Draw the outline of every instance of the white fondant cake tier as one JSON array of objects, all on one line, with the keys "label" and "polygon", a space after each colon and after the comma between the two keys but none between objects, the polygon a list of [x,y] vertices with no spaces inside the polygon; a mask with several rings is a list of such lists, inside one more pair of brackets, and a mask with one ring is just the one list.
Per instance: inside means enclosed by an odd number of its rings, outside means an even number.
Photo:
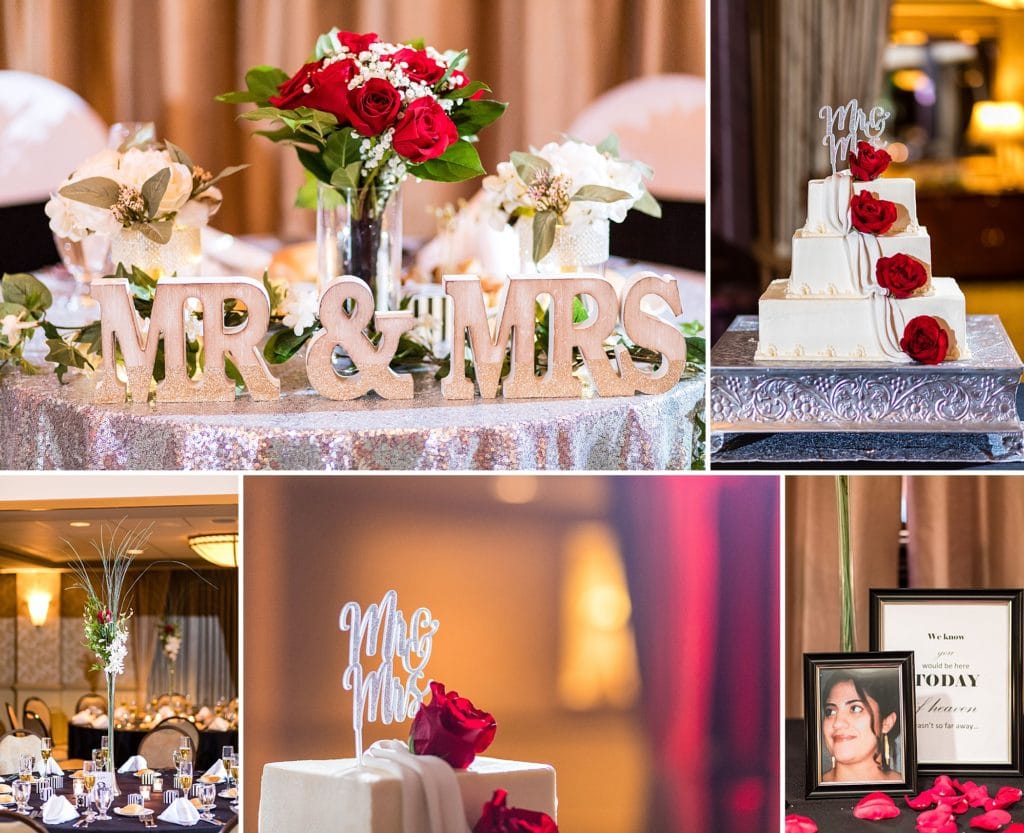
[{"label": "white fondant cake tier", "polygon": [[[877,198],[894,202],[897,210],[897,218],[889,233],[894,234],[916,229],[918,222],[916,210],[916,182],[909,178],[883,178],[865,182],[852,181],[852,193],[869,191]],[[838,228],[833,215],[835,198],[829,178],[808,181],[808,214],[805,229],[813,233],[846,233],[846,228]],[[839,177],[849,177],[848,172],[842,172]],[[846,205],[850,202],[847,196]]]},{"label": "white fondant cake tier", "polygon": [[[876,237],[853,232],[846,236],[813,234],[800,229],[793,237],[792,273],[789,281],[788,294],[792,296],[862,296],[866,294],[864,287],[877,285],[875,269],[878,258],[903,253],[917,260],[924,266],[930,282],[931,276],[931,246],[926,229],[922,227],[919,231]],[[916,293],[927,294],[931,287],[927,284]]]},{"label": "white fondant cake tier", "polygon": [[940,320],[950,337],[947,361],[969,357],[966,339],[966,316],[964,295],[952,278],[933,278],[931,295],[900,300],[877,295],[862,298],[838,297],[788,297],[786,291],[790,281],[784,279],[773,281],[759,301],[759,340],[755,356],[759,360],[860,361],[911,362],[898,346],[907,322],[916,316],[929,315]]},{"label": "white fondant cake tier", "polygon": [[[468,833],[479,820],[483,806],[498,788],[508,791],[508,805],[543,812],[556,819],[557,800],[554,769],[550,765],[477,757],[467,770],[453,770],[442,759],[401,753],[401,742],[394,742],[393,759],[372,760],[375,745],[368,751],[360,768],[354,759],[270,763],[263,770],[259,817],[259,833]],[[416,767],[425,767],[425,773],[415,773]]]}]

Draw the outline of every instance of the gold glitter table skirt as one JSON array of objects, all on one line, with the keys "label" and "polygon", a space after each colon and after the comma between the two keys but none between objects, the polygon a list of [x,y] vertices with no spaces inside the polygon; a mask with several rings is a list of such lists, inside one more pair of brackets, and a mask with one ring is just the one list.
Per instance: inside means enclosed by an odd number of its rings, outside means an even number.
[{"label": "gold glitter table skirt", "polygon": [[694,455],[696,419],[704,414],[705,377],[686,378],[666,395],[636,397],[513,401],[494,400],[448,401],[441,397],[439,385],[430,375],[418,377],[415,400],[385,401],[373,394],[352,402],[336,402],[318,397],[308,385],[302,362],[295,360],[273,370],[282,379],[282,397],[271,403],[254,402],[245,396],[230,404],[97,405],[91,401],[94,380],[80,375],[62,387],[47,366],[37,376],[0,375],[0,469],[137,469],[281,470],[340,469],[422,470],[480,469],[671,470],[689,468]]}]

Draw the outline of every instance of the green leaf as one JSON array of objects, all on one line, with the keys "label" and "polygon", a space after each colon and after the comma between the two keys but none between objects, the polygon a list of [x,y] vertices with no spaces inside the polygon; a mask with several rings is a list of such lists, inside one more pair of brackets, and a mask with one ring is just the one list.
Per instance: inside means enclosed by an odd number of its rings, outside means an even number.
[{"label": "green leaf", "polygon": [[468,57],[468,51],[464,49],[453,58],[449,62],[448,68],[439,80],[434,87],[435,90],[442,89],[454,71],[461,68]]},{"label": "green leaf", "polygon": [[204,191],[225,178],[241,171],[249,167],[249,164],[241,164],[243,165],[229,166],[222,170],[203,186],[202,190]]},{"label": "green leaf", "polygon": [[163,168],[145,181],[140,190],[146,209],[147,216],[151,221],[159,211],[159,207],[170,181],[171,173],[170,168]]},{"label": "green leaf", "polygon": [[581,323],[588,320],[589,316],[585,305],[579,296],[575,296],[573,300],[573,323],[576,324]]},{"label": "green leaf", "polygon": [[557,215],[551,211],[538,212],[534,217],[533,228],[533,246],[532,255],[535,263],[539,263],[551,249],[554,242],[557,225]]},{"label": "green leaf", "polygon": [[22,304],[3,301],[5,302],[0,302],[0,317],[5,317],[8,315],[14,315],[19,318],[27,313],[27,309]]},{"label": "green leaf", "polygon": [[514,151],[509,155],[518,176],[527,186],[531,185],[538,174],[550,172],[552,166],[545,160],[538,156],[524,152]]},{"label": "green leaf", "polygon": [[191,159],[184,150],[169,141],[164,142],[166,149],[174,161],[188,167],[190,171],[194,170],[195,166]]},{"label": "green leaf", "polygon": [[476,134],[482,129],[492,123],[504,113],[508,103],[491,100],[466,100],[461,106],[453,110],[451,117],[456,126],[459,136],[471,136]]},{"label": "green leaf", "polygon": [[332,171],[349,168],[354,161],[361,161],[360,152],[360,145],[363,140],[355,134],[351,127],[346,127],[333,133],[327,138],[322,155],[325,165]]},{"label": "green leaf", "polygon": [[120,188],[119,184],[114,180],[104,177],[90,177],[64,186],[57,192],[63,197],[105,209],[111,208],[117,200]]},{"label": "green leaf", "polygon": [[662,213],[661,206],[649,192],[645,189],[640,199],[633,205],[633,209],[656,218],[662,218]]},{"label": "green leaf", "polygon": [[687,364],[692,366],[696,369],[701,370],[706,366],[706,338],[698,336],[686,336],[687,354]]},{"label": "green leaf", "polygon": [[172,235],[174,223],[173,220],[165,220],[157,222],[143,223],[137,226],[138,230],[148,239],[162,245],[168,243]]},{"label": "green leaf", "polygon": [[320,154],[300,147],[296,147],[296,152],[301,164],[317,179],[325,183],[330,184],[332,174],[329,168],[324,163],[323,158]]},{"label": "green leaf", "polygon": [[462,99],[468,99],[477,92],[482,91],[491,92],[491,88],[484,81],[473,81],[461,88],[454,89],[438,97],[441,99],[455,100]]},{"label": "green leaf", "polygon": [[615,158],[618,158],[620,151],[620,144],[617,136],[613,131],[596,147],[599,152],[610,155]]},{"label": "green leaf", "polygon": [[78,369],[93,368],[92,363],[79,351],[62,339],[47,338],[46,343],[50,350],[44,359],[57,365],[55,372],[60,382],[64,383],[64,376],[69,368],[73,367]]},{"label": "green leaf", "polygon": [[626,199],[632,199],[632,195],[624,191],[604,186],[590,184],[582,186],[571,197],[571,201],[594,201],[598,202],[611,203]]},{"label": "green leaf", "polygon": [[44,284],[32,275],[27,273],[18,273],[14,274],[5,274],[0,281],[0,292],[5,302],[20,305],[30,312],[41,312],[49,308],[53,301],[51,292]]},{"label": "green leaf", "polygon": [[704,326],[698,320],[694,320],[687,322],[680,323],[680,328],[684,335],[688,337],[697,336],[704,332]]},{"label": "green leaf", "polygon": [[340,31],[337,27],[333,27],[328,33],[323,34],[318,37],[316,42],[313,55],[314,59],[318,60],[328,55],[335,54],[336,48],[336,42],[335,37]]},{"label": "green leaf", "polygon": [[356,161],[345,167],[340,167],[333,171],[331,178],[331,185],[337,188],[341,188],[354,189],[358,188],[360,172],[362,165],[361,161]]},{"label": "green leaf", "polygon": [[458,141],[447,148],[443,155],[419,165],[409,165],[409,171],[415,176],[428,180],[444,182],[459,182],[485,174],[476,147],[465,141]]},{"label": "green leaf", "polygon": [[245,78],[247,90],[243,91],[226,93],[216,97],[217,101],[228,103],[241,103],[265,101],[278,92],[278,87],[290,78],[282,69],[265,65],[261,65],[250,69],[246,74]]},{"label": "green leaf", "polygon": [[95,321],[83,327],[74,334],[72,338],[73,342],[86,348],[87,353],[98,355],[102,355],[102,329],[100,321]]},{"label": "green leaf", "polygon": [[424,51],[426,47],[426,44],[424,38],[420,37],[405,42],[405,46],[406,45],[413,49]]},{"label": "green leaf", "polygon": [[269,337],[264,347],[264,356],[269,363],[280,364],[291,358],[314,333],[319,328],[315,326],[303,331],[298,337],[292,329],[287,328],[279,330]]},{"label": "green leaf", "polygon": [[266,270],[263,275],[262,281],[269,298],[271,310],[280,309],[285,297],[275,286],[269,279],[269,274]]}]

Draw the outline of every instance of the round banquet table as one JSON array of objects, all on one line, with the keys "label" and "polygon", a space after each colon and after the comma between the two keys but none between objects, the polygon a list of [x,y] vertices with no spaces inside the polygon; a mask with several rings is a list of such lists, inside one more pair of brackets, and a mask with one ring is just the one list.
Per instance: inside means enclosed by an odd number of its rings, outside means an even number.
[{"label": "round banquet table", "polygon": [[[199,735],[199,747],[196,753],[196,767],[201,770],[209,769],[220,758],[223,746],[230,745],[238,748],[238,730],[220,731],[200,730]],[[68,757],[74,759],[91,760],[92,750],[100,747],[102,737],[106,736],[107,730],[80,726],[68,723]],[[115,767],[120,765],[133,755],[137,754],[140,742],[148,732],[144,730],[114,730],[114,753]]]},{"label": "round banquet table", "polygon": [[[127,795],[138,791],[139,779],[133,775],[116,775],[117,782],[121,795],[115,798],[108,813],[112,819],[105,821],[93,821],[86,829],[93,833],[119,833],[144,829],[138,817],[128,817],[115,814],[112,809],[127,805]],[[219,797],[225,787],[222,782],[218,787],[218,797],[213,812],[214,817],[222,824],[226,823],[236,812],[230,808],[230,799]],[[155,793],[144,806],[155,811],[154,818],[165,811],[162,793]],[[74,804],[73,791],[70,775],[72,771],[65,771],[64,788],[58,792]],[[48,824],[46,829],[55,831],[72,829],[77,822],[81,820],[81,817],[61,824]],[[157,829],[168,831],[180,831],[184,829],[181,825],[162,821],[156,818]],[[34,813],[41,808],[41,802],[34,788],[29,806]],[[218,827],[208,822],[195,824],[193,829],[215,831]],[[173,772],[163,771],[165,785],[173,781]],[[9,809],[14,809],[14,805],[3,805]]]},{"label": "round banquet table", "polygon": [[[328,470],[353,469],[428,470],[474,469],[685,470],[704,452],[697,428],[704,416],[705,376],[688,376],[668,393],[655,396],[506,401],[502,399],[444,400],[432,372],[417,374],[415,399],[388,402],[373,393],[352,402],[337,402],[317,396],[309,385],[301,355],[271,370],[281,381],[282,397],[272,402],[254,402],[245,394],[232,403],[94,405],[94,378],[69,374],[70,383],[62,386],[42,358],[46,347],[37,335],[31,360],[41,368],[36,376],[0,373],[0,469],[98,469]],[[703,275],[658,267],[677,276],[687,319],[704,319]],[[39,273],[58,299],[68,294],[70,283],[62,269]],[[621,263],[616,268],[626,275],[649,265]],[[50,314],[55,323],[63,323],[58,310]]]}]

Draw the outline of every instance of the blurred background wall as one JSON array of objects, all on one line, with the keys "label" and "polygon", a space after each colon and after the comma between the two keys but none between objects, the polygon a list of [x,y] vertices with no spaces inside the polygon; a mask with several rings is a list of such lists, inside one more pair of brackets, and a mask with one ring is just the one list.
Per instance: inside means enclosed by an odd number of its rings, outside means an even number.
[{"label": "blurred background wall", "polygon": [[[172,139],[209,171],[245,162],[253,167],[224,183],[225,202],[215,224],[229,233],[275,233],[292,239],[312,235],[312,213],[291,208],[303,172],[292,151],[248,135],[258,126],[233,120],[240,109],[213,101],[216,94],[242,87],[245,71],[256,64],[272,64],[294,73],[306,60],[318,35],[334,26],[352,31],[375,31],[388,41],[421,37],[440,50],[469,48],[471,77],[487,80],[497,98],[511,103],[506,116],[482,135],[480,151],[487,170],[513,151],[557,139],[582,109],[600,93],[631,78],[669,72],[704,76],[705,14],[702,0],[388,0],[0,0],[0,66],[45,75],[77,91],[110,123],[117,121],[155,121],[158,135]],[[460,185],[423,183],[405,191],[406,233],[431,235],[435,224],[427,209],[473,193],[479,182]]]},{"label": "blurred background wall", "polygon": [[[761,833],[778,823],[778,482],[776,478],[392,477],[353,478],[247,478],[244,492],[243,735],[246,819],[256,819],[261,769],[268,761],[352,757],[351,696],[341,686],[348,645],[337,627],[340,608],[349,599],[366,606],[394,587],[405,611],[425,604],[441,622],[427,673],[495,715],[499,731],[487,755],[552,763],[557,771],[561,829],[614,833],[678,833],[717,826],[738,833]],[[365,740],[408,736],[406,725],[366,726]]]}]

